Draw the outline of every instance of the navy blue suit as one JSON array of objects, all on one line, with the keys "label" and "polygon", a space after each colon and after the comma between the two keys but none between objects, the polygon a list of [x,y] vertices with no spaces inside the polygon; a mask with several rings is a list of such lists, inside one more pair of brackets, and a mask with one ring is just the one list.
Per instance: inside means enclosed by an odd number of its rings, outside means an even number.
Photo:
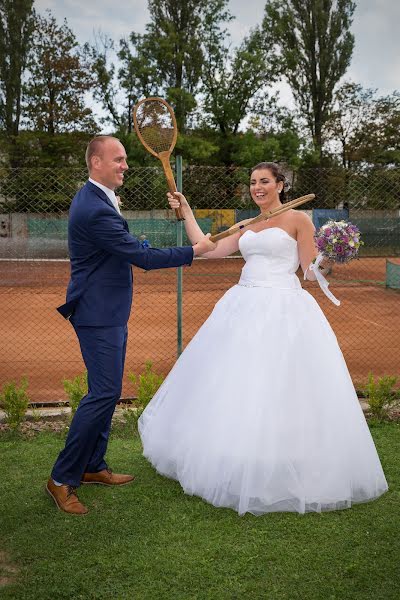
[{"label": "navy blue suit", "polygon": [[64,450],[60,453],[52,472],[52,478],[60,483],[79,486],[83,472],[97,472],[107,467],[104,458],[106,450],[113,412],[121,394],[127,337],[127,324],[131,309],[133,284],[131,264],[147,270],[190,265],[193,259],[193,250],[191,246],[165,249],[143,248],[140,242],[130,234],[127,222],[118,213],[105,193],[90,181],[73,198],[69,213],[68,240],[71,268],[71,276],[67,291],[66,303],[57,309],[65,318],[70,319],[78,337],[82,354],[88,373],[88,393],[82,400],[72,421]]}]

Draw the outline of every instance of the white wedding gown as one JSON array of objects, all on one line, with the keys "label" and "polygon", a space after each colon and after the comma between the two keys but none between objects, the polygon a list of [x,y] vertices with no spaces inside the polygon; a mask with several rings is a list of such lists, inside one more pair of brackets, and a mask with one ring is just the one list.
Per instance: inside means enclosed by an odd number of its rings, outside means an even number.
[{"label": "white wedding gown", "polygon": [[387,490],[387,483],[372,439],[334,333],[314,298],[301,287],[296,271],[299,265],[297,242],[280,228],[271,227],[258,232],[247,231],[240,239],[240,249],[246,261],[239,283],[228,290],[217,303],[212,313],[191,341],[140,418],[139,427],[145,455],[159,473],[179,481],[185,493],[199,496],[218,507],[230,507],[241,513],[259,514],[275,511],[317,512],[344,508],[376,498]]}]

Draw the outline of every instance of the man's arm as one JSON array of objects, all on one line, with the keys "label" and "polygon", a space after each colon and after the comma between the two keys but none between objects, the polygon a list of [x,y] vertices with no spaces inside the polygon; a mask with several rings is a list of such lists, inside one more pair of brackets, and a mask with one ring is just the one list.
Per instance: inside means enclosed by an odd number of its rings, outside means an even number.
[{"label": "man's arm", "polygon": [[198,256],[213,249],[215,245],[206,238],[202,239],[197,245],[191,246],[164,248],[144,248],[136,237],[125,230],[119,215],[115,214],[106,206],[93,215],[88,222],[89,234],[93,243],[99,248],[132,264],[146,270],[183,266],[191,264],[194,256]]}]

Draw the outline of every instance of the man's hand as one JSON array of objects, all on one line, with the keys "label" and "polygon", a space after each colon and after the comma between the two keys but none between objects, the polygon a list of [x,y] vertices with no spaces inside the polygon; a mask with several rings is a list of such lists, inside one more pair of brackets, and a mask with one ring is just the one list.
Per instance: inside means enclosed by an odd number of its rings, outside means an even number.
[{"label": "man's hand", "polygon": [[208,234],[193,246],[194,256],[200,256],[208,252],[210,252],[214,250],[217,246],[218,245],[214,243],[209,240],[209,238],[211,234]]}]

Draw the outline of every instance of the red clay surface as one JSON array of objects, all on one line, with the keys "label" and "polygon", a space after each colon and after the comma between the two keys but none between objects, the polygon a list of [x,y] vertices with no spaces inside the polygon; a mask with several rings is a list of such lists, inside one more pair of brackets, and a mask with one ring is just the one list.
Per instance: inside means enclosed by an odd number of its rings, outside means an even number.
[{"label": "red clay surface", "polygon": [[[53,261],[37,262],[0,261],[0,386],[11,380],[19,381],[22,376],[27,376],[29,383],[29,394],[32,401],[56,401],[66,399],[62,384],[63,378],[71,378],[85,370],[72,326],[56,312],[55,307],[63,303],[69,274],[69,263]],[[400,375],[400,291],[384,288],[386,264],[384,258],[364,258],[344,266],[336,266],[330,277],[331,288],[342,303],[340,307],[334,306],[322,293],[316,285],[306,282],[304,287],[315,296],[330,322],[338,338],[354,382],[358,387],[365,382],[370,371],[377,375]],[[168,270],[145,272],[135,269],[135,298],[129,326],[129,339],[123,391],[123,396],[132,396],[135,392],[126,374],[142,371],[146,360],[151,360],[157,370],[166,374],[174,364],[177,354],[177,327],[176,270]],[[186,345],[210,313],[215,303],[227,289],[238,281],[243,263],[241,259],[197,260],[183,271],[183,345]]]}]

